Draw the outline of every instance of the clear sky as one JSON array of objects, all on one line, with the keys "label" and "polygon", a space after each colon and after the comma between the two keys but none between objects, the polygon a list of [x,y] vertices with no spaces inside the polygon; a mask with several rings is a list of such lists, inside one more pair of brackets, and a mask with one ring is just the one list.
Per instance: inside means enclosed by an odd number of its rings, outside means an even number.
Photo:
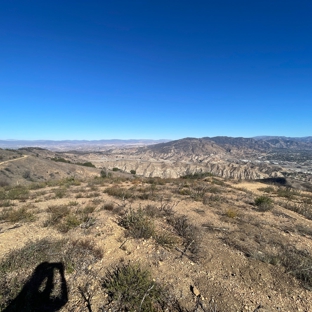
[{"label": "clear sky", "polygon": [[113,0],[2,0],[0,8],[0,139],[114,139],[147,138],[151,139],[214,136],[220,135],[249,137],[259,135],[312,136],[312,0],[203,0],[129,1]]}]

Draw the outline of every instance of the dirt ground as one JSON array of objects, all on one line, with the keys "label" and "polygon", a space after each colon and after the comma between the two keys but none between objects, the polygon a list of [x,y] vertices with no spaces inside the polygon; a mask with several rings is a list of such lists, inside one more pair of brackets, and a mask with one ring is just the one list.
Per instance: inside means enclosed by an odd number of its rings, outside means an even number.
[{"label": "dirt ground", "polygon": [[[296,250],[296,254],[305,256],[297,266],[309,271],[310,267],[304,266],[312,254],[311,231],[312,222],[308,217],[289,208],[298,205],[311,205],[309,201],[312,194],[297,193],[290,198],[279,197],[274,186],[269,193],[262,190],[266,185],[255,182],[238,182],[224,181],[220,178],[207,181],[198,180],[124,179],[108,178],[52,185],[30,190],[23,199],[7,199],[10,190],[3,188],[0,211],[0,260],[4,263],[12,251],[21,249],[28,243],[43,239],[53,240],[64,239],[68,242],[88,239],[103,252],[103,257],[78,270],[78,266],[65,271],[69,296],[67,304],[59,311],[106,311],[103,306],[107,299],[107,293],[102,286],[102,281],[108,270],[121,263],[135,263],[150,271],[155,282],[165,286],[187,311],[290,311],[312,311],[311,279],[309,274],[300,280],[300,274],[295,274],[289,263],[290,256],[285,253],[290,248]],[[157,242],[155,237],[143,238],[133,238],[121,224],[120,220],[131,211],[143,210],[149,205],[168,214],[148,217],[154,222],[157,233],[164,231],[176,238],[171,246]],[[172,225],[172,219],[183,215],[199,236],[190,243],[196,246],[196,251],[191,251],[191,247],[183,243],[183,238]],[[62,218],[54,225],[50,218],[53,207],[68,207],[69,213],[78,218],[85,210],[83,220],[67,229],[61,228]],[[260,196],[266,196],[272,200],[271,207],[263,211],[255,205],[255,200]],[[16,211],[22,208],[30,214],[18,220],[10,219],[10,211]],[[33,265],[16,273],[28,277],[37,265]],[[6,275],[6,285],[10,286],[12,272]],[[83,295],[82,289],[88,289],[88,301]],[[107,189],[119,190],[117,194],[107,193]]]}]

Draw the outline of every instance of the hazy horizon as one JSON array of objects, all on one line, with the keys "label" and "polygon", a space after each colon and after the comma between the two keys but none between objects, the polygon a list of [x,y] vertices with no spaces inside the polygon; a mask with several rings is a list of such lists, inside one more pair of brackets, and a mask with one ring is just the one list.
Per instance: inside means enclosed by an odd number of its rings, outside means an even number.
[{"label": "hazy horizon", "polygon": [[129,139],[137,138],[146,139],[197,137],[213,136],[254,137],[267,133],[271,136],[304,137],[312,135],[312,36],[312,1],[239,1],[222,0],[217,2],[205,1],[159,1],[155,2],[137,1],[43,1],[35,0],[28,2],[18,0],[3,2],[0,13],[0,36],[1,40],[0,59],[0,139],[35,140],[97,140],[114,138]]}]

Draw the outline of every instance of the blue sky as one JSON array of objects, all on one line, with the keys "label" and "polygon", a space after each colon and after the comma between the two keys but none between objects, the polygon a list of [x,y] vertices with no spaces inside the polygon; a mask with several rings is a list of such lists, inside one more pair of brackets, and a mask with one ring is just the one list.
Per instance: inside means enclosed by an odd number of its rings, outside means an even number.
[{"label": "blue sky", "polygon": [[312,136],[312,1],[264,0],[260,1],[240,0],[196,1],[172,0],[168,1],[74,0],[43,0],[16,1],[2,0],[0,11],[0,139],[113,139],[147,138],[151,139],[214,136],[220,135],[249,137],[259,135]]}]

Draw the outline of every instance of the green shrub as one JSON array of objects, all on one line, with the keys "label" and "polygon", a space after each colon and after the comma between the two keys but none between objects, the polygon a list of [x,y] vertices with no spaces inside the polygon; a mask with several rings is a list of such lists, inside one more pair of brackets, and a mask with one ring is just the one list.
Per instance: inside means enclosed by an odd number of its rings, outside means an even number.
[{"label": "green shrub", "polygon": [[119,171],[120,171],[120,169],[116,167],[115,167],[111,169],[113,170],[111,171],[116,171],[114,172]]},{"label": "green shrub", "polygon": [[158,232],[155,236],[155,242],[159,245],[166,248],[171,248],[178,243],[177,237],[166,231],[161,231],[163,232]]},{"label": "green shrub", "polygon": [[260,196],[255,199],[255,205],[258,207],[259,211],[267,211],[273,208],[273,202],[271,198],[266,196]]},{"label": "green shrub", "polygon": [[136,174],[136,170],[130,170],[130,173],[134,175]]},{"label": "green shrub", "polygon": [[149,271],[141,269],[138,265],[134,265],[129,263],[130,264],[122,264],[107,272],[102,284],[102,286],[106,292],[109,298],[109,302],[108,307],[115,311],[144,311],[148,312],[157,311],[164,311],[163,307],[166,305],[167,292],[156,283],[154,282]]},{"label": "green shrub", "polygon": [[127,229],[127,235],[131,236],[135,238],[143,238],[147,239],[155,235],[155,227],[154,223],[151,219],[147,217],[143,210],[141,208],[136,211],[132,210],[132,209],[128,211],[129,212],[122,217],[121,217],[118,223],[118,224],[126,229]]},{"label": "green shrub", "polygon": [[83,220],[76,215],[74,214],[68,214],[64,219],[64,220],[57,225],[57,229],[61,232],[63,233],[67,233],[70,230],[80,225],[83,221]]},{"label": "green shrub", "polygon": [[88,167],[92,167],[95,168],[96,166],[90,162],[86,162],[82,163],[77,163],[75,164]]},{"label": "green shrub", "polygon": [[48,207],[47,211],[50,215],[45,222],[43,226],[51,226],[55,227],[59,231],[65,233],[74,228],[78,227],[84,223],[88,223],[88,228],[95,223],[93,219],[88,216],[95,210],[95,206],[87,206],[82,210],[71,211],[68,205],[61,205],[59,206],[52,206]]},{"label": "green shrub", "polygon": [[52,161],[59,162],[68,163],[72,163],[70,161],[65,159],[61,157],[54,157],[56,158],[51,158]]},{"label": "green shrub", "polygon": [[13,188],[12,188],[8,191],[6,195],[6,199],[14,200],[16,199],[21,200],[25,200],[29,198],[29,190],[24,186],[17,186]]},{"label": "green shrub", "polygon": [[35,190],[43,188],[44,188],[48,185],[44,182],[34,182],[32,183],[28,186],[29,190]]},{"label": "green shrub", "polygon": [[19,222],[21,221],[26,222],[30,222],[35,221],[35,217],[32,212],[31,212],[26,208],[28,207],[20,207],[22,208],[14,209],[8,209],[2,210],[1,214],[0,215],[0,220],[1,220],[13,223]]}]

